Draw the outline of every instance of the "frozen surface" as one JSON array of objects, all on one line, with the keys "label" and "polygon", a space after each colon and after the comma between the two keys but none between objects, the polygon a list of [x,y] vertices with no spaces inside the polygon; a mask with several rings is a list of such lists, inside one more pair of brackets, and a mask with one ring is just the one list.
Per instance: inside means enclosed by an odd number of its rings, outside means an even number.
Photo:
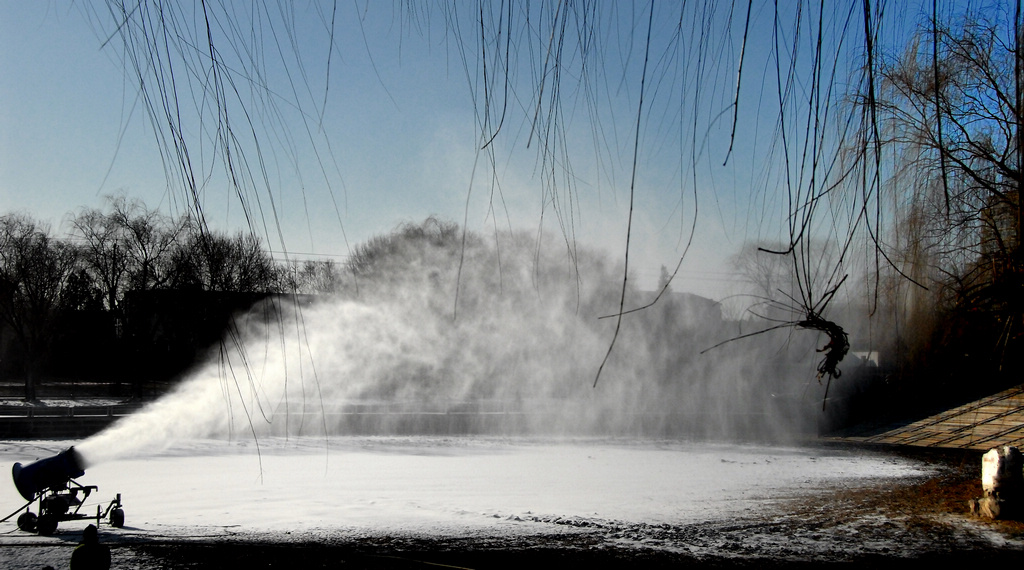
[{"label": "frozen surface", "polygon": [[[914,462],[871,453],[801,448],[597,440],[554,441],[474,438],[382,437],[319,439],[261,439],[258,448],[253,442],[195,441],[153,455],[125,458],[89,467],[79,483],[100,486],[90,501],[108,501],[121,492],[126,514],[126,528],[108,532],[159,537],[205,537],[243,533],[398,533],[460,535],[559,532],[555,519],[683,524],[769,510],[782,501],[827,488],[855,487],[885,479],[922,474],[926,468]],[[0,461],[8,466],[52,455],[74,442],[0,442]],[[79,532],[85,521],[62,522],[56,538],[46,539],[14,531],[1,534],[0,546],[26,540],[60,540],[61,530]],[[0,482],[0,500],[9,513],[24,503],[7,475]]]}]

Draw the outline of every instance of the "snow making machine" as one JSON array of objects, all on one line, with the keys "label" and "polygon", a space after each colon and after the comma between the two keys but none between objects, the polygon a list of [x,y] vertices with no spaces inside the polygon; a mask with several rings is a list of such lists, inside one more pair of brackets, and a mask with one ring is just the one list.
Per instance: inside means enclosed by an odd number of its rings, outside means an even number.
[{"label": "snow making machine", "polygon": [[[98,526],[105,518],[111,527],[122,527],[124,523],[124,512],[122,508],[120,492],[104,509],[102,503],[97,505],[95,513],[83,512],[84,503],[98,487],[81,485],[75,480],[85,474],[81,456],[74,450],[74,446],[54,456],[38,460],[27,465],[15,462],[12,472],[15,485],[20,494],[29,502],[0,521],[4,522],[20,512],[16,523],[21,530],[46,535],[52,535],[61,521],[94,519]],[[34,502],[38,502],[38,516],[29,510]]]}]

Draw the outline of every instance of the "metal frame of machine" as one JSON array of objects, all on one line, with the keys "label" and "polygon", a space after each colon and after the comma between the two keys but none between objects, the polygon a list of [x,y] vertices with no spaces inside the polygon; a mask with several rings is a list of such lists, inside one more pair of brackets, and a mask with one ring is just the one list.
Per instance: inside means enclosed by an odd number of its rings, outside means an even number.
[{"label": "metal frame of machine", "polygon": [[[24,466],[16,462],[11,473],[19,493],[29,502],[0,521],[4,522],[20,512],[16,523],[21,530],[46,535],[52,535],[61,521],[95,519],[97,526],[106,518],[112,527],[122,527],[124,523],[124,512],[122,508],[120,492],[104,509],[101,503],[97,505],[95,515],[81,512],[86,500],[99,487],[81,485],[74,479],[84,475],[81,458],[72,447],[56,455]],[[32,504],[38,501],[38,516],[29,510]]]}]

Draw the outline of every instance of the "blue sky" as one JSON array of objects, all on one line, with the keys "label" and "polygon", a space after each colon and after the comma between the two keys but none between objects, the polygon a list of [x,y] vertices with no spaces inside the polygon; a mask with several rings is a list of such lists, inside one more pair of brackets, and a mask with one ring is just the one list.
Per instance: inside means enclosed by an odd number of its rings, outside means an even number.
[{"label": "blue sky", "polygon": [[[277,253],[286,249],[294,258],[325,257],[342,260],[353,246],[402,222],[438,215],[483,232],[513,229],[570,231],[579,242],[621,258],[624,249],[647,4],[609,3],[599,9],[601,41],[584,83],[563,77],[561,129],[553,140],[564,140],[570,153],[557,156],[556,185],[547,184],[528,118],[536,104],[537,55],[528,57],[543,41],[514,34],[512,40],[527,50],[513,70],[506,123],[488,152],[480,152],[481,95],[475,4],[456,3],[453,13],[421,3],[415,13],[387,3],[290,4],[282,13],[276,3],[243,3],[215,7],[215,27],[234,25],[252,41],[272,94],[255,101],[239,64],[231,68],[256,129],[264,162],[258,168],[246,123],[235,113],[233,126],[259,180],[242,194],[255,218],[251,223]],[[662,264],[672,269],[682,252],[697,202],[697,237],[675,288],[721,298],[733,273],[726,260],[748,240],[777,241],[784,233],[785,199],[771,190],[779,181],[774,66],[767,47],[771,44],[771,6],[754,6],[734,153],[725,166],[743,7],[736,8],[730,34],[700,34],[701,30],[730,29],[728,5],[685,13],[694,20],[681,22],[676,5],[666,4],[655,13],[639,151],[630,264],[642,287],[653,287]],[[123,46],[107,7],[95,3],[0,2],[0,211],[24,211],[60,229],[65,215],[82,207],[101,207],[105,195],[124,193],[172,214],[188,209],[187,197],[173,175],[168,177],[134,77],[127,73]],[[227,184],[223,162],[209,142],[211,123],[187,117],[182,124],[200,174],[199,195],[210,226],[232,232],[249,228],[237,193]],[[445,20],[458,22],[469,57],[463,60],[454,30]],[[194,25],[191,4],[181,4],[179,24]],[[206,106],[183,91],[186,115]],[[334,17],[334,52],[328,50],[327,22]],[[489,16],[497,17],[496,5],[485,4]],[[295,30],[294,43],[282,31]]]}]

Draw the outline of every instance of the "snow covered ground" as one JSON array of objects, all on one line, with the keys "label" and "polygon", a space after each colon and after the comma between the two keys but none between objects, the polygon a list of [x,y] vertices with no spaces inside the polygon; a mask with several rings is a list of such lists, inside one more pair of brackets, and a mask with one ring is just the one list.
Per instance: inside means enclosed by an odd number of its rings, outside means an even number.
[{"label": "snow covered ground", "polygon": [[[186,540],[246,536],[361,536],[381,534],[460,536],[564,533],[566,520],[679,525],[770,512],[791,499],[827,489],[855,488],[885,480],[925,474],[929,468],[921,463],[879,454],[819,448],[774,447],[665,441],[516,439],[467,437],[368,437],[321,439],[262,439],[257,443],[207,440],[182,443],[162,452],[119,459],[89,467],[79,483],[100,486],[90,501],[105,503],[121,492],[127,520],[124,529],[101,528],[105,540]],[[87,521],[64,521],[53,538],[18,532],[12,518],[0,532],[0,562],[13,569],[30,552],[41,557],[46,550],[63,565]],[[26,463],[58,453],[75,442],[0,441],[0,464]],[[0,477],[0,502],[9,513],[24,504],[9,476]],[[41,568],[39,559],[20,567]],[[56,549],[29,549],[47,543]]]},{"label": "snow covered ground", "polygon": [[[888,456],[820,449],[682,443],[581,440],[571,442],[472,438],[382,437],[333,439],[266,439],[255,442],[196,441],[153,455],[128,458],[92,466],[78,482],[100,486],[99,499],[107,500],[121,492],[130,531],[193,535],[197,528],[263,531],[303,531],[327,528],[384,529],[415,532],[457,532],[463,529],[515,530],[522,527],[515,518],[577,517],[653,523],[686,523],[769,507],[776,502],[825,487],[856,486],[863,481],[920,474],[925,467]],[[0,442],[0,461],[27,463],[63,450],[72,442]],[[0,501],[15,508],[22,502],[9,476],[0,482]]]}]

